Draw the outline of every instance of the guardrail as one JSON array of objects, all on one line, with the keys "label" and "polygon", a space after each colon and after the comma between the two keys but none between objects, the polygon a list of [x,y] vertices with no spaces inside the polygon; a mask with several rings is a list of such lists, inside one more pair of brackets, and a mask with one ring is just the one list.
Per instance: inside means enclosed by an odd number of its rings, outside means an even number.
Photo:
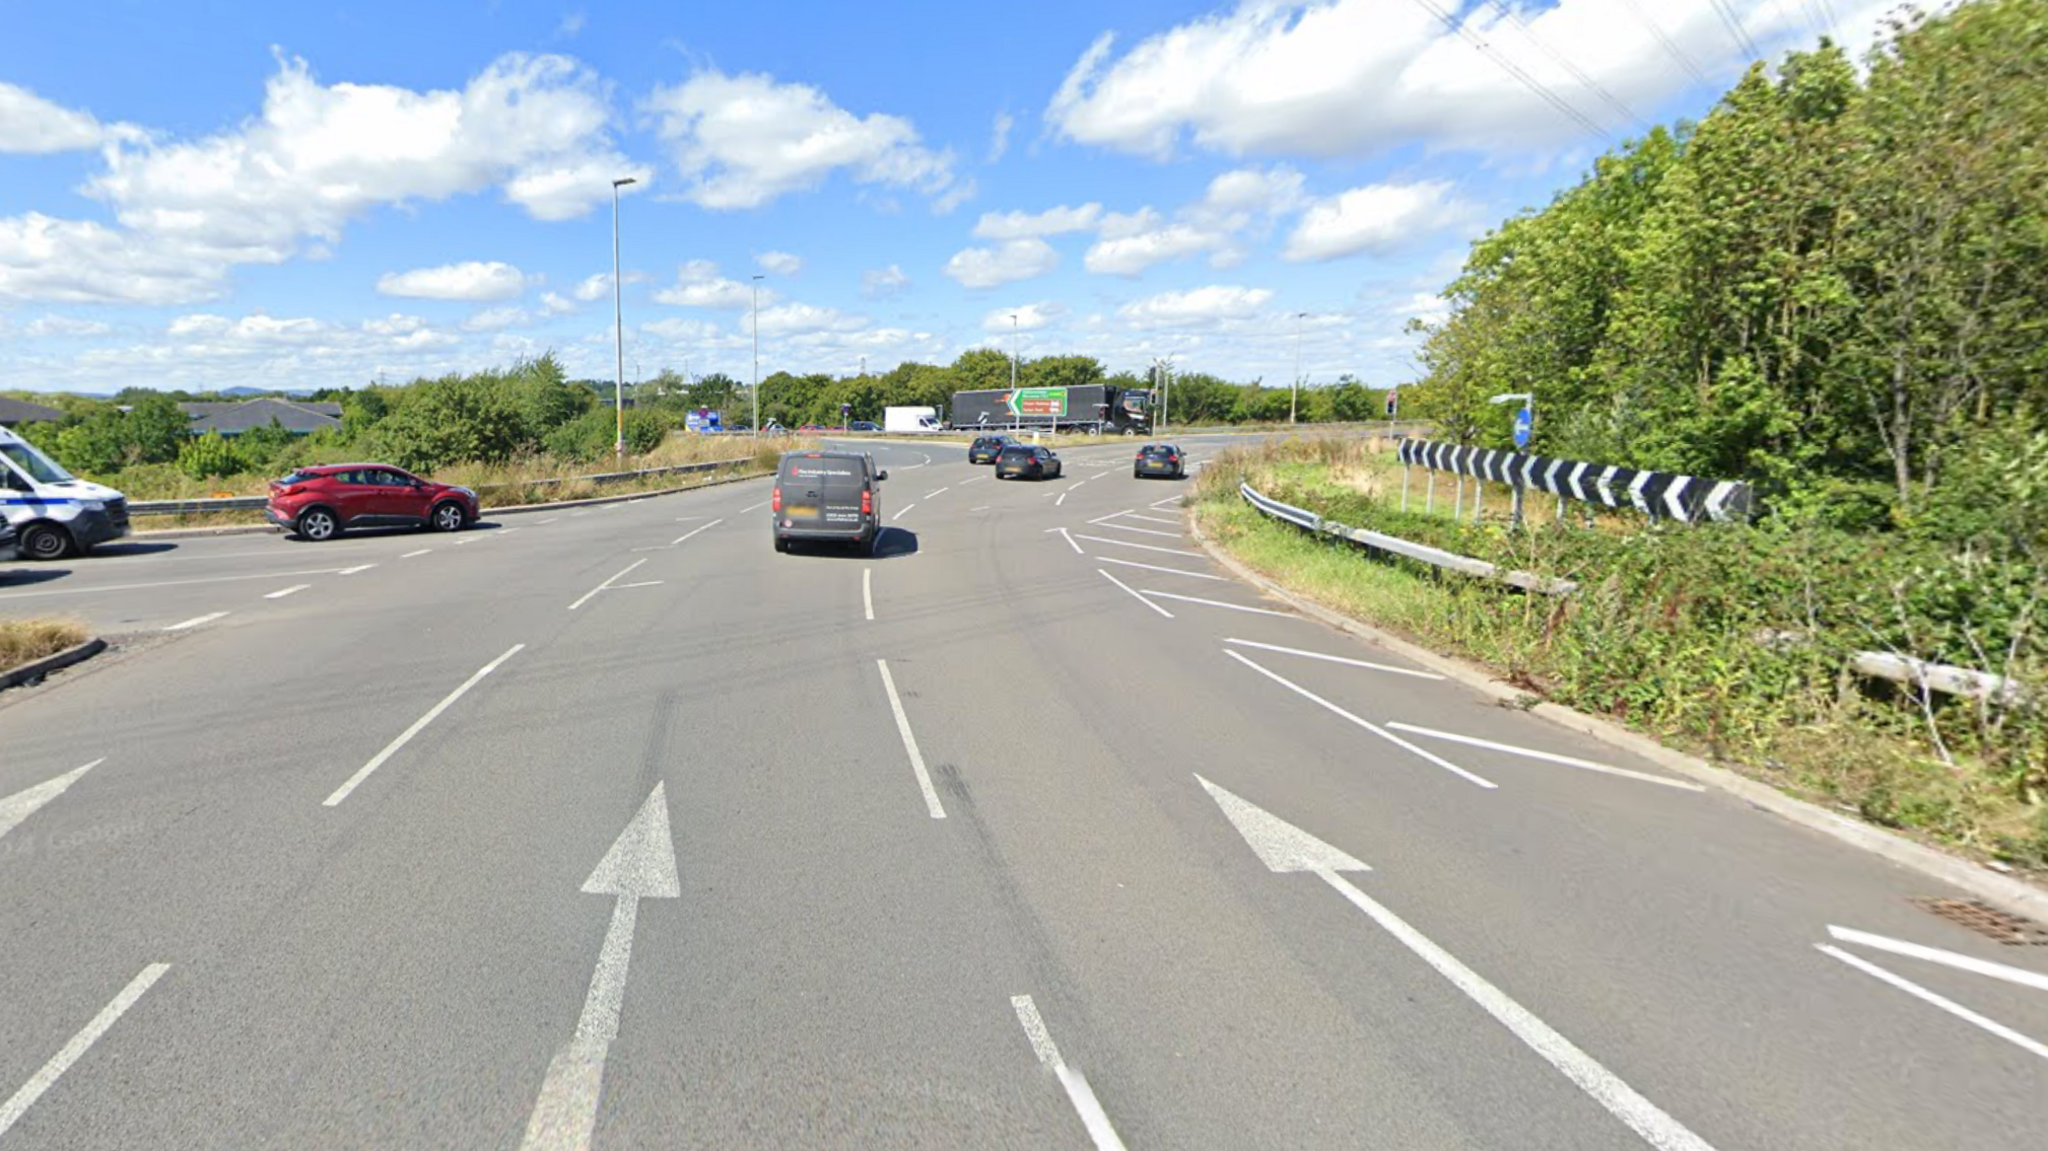
[{"label": "guardrail", "polygon": [[[600,485],[659,475],[712,471],[718,468],[751,463],[753,456],[716,461],[570,477],[558,477],[480,485],[476,489],[481,496],[486,491],[553,486],[568,483],[586,482]],[[131,501],[127,507],[131,515],[201,514],[215,512],[264,509],[267,505],[267,496],[247,496],[183,500]]]}]

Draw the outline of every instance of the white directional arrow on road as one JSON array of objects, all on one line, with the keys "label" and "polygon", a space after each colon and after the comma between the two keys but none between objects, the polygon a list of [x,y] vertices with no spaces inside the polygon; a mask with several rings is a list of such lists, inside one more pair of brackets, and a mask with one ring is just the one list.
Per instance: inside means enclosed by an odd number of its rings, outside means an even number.
[{"label": "white directional arrow on road", "polygon": [[659,783],[580,889],[585,893],[618,897],[575,1034],[551,1062],[521,1145],[522,1151],[582,1151],[590,1147],[609,1044],[616,1037],[640,898],[678,898],[680,886],[663,785]]},{"label": "white directional arrow on road", "polygon": [[1425,962],[1658,1151],[1713,1151],[1712,1147],[1630,1087],[1570,1041],[1346,879],[1340,872],[1371,870],[1354,857],[1197,775],[1197,779],[1265,866],[1275,873],[1313,872]]},{"label": "white directional arrow on road", "polygon": [[62,794],[79,778],[104,760],[94,761],[57,777],[0,800],[0,837],[4,837],[36,811]]}]

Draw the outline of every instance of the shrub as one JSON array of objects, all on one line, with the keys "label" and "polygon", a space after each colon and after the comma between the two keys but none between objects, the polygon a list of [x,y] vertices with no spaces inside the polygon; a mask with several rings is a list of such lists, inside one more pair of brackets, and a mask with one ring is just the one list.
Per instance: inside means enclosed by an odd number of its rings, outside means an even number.
[{"label": "shrub", "polygon": [[216,431],[208,431],[205,435],[188,440],[180,450],[177,462],[179,469],[196,481],[231,475],[246,470],[250,465],[241,455],[236,444],[230,443]]}]

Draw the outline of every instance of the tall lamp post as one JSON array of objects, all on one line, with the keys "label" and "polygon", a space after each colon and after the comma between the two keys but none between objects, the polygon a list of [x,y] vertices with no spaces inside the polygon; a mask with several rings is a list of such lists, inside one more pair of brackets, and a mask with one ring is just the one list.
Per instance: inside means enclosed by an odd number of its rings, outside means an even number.
[{"label": "tall lamp post", "polygon": [[1023,404],[1016,395],[1018,362],[1017,354],[1019,326],[1017,314],[1011,314],[1009,318],[1013,320],[1013,342],[1011,360],[1010,382],[1012,395],[1010,399],[1016,410],[1018,430],[1021,434],[1021,420]]},{"label": "tall lamp post", "polygon": [[1295,371],[1290,400],[1290,425],[1296,424],[1298,409],[1298,393],[1301,380],[1301,320],[1306,317],[1307,312],[1297,312],[1294,317],[1296,321]]},{"label": "tall lamp post", "polygon": [[762,275],[756,274],[751,277],[752,303],[753,379],[753,436],[758,439],[761,433],[758,320],[758,288]]},{"label": "tall lamp post", "polygon": [[611,180],[614,205],[614,230],[615,361],[615,457],[622,460],[624,448],[623,429],[623,341],[622,318],[622,283],[620,269],[619,224],[619,188],[637,183],[635,178],[628,177]]}]

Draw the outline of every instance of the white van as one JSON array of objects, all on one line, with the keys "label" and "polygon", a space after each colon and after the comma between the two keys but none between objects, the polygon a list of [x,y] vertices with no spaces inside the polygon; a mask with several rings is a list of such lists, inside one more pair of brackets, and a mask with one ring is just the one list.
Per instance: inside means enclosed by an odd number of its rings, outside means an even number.
[{"label": "white van", "polygon": [[16,536],[16,545],[24,559],[53,560],[86,552],[94,546],[127,535],[130,527],[125,495],[108,487],[78,479],[14,432],[0,427],[0,511]]}]

